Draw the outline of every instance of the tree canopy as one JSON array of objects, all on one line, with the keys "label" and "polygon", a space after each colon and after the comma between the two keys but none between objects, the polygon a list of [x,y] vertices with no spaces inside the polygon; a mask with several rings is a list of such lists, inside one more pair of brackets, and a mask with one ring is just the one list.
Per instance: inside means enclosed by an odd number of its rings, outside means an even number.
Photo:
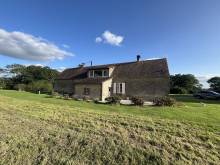
[{"label": "tree canopy", "polygon": [[200,84],[198,80],[194,75],[190,74],[177,74],[175,75],[171,75],[170,77],[170,81],[171,93],[180,93],[178,94],[191,93],[196,92],[196,91],[201,89],[202,85]]},{"label": "tree canopy", "polygon": [[214,77],[212,78],[207,81],[209,84],[211,88],[212,89],[217,92],[220,92],[220,77]]},{"label": "tree canopy", "polygon": [[7,65],[3,70],[1,67],[0,72],[1,73],[5,75],[5,77],[0,79],[0,86],[2,86],[2,88],[11,89],[16,89],[20,88],[31,89],[30,86],[31,85],[34,87],[38,86],[35,84],[41,84],[41,86],[43,86],[42,84],[45,84],[45,88],[51,89],[52,84],[57,77],[59,73],[57,70],[51,68],[46,66],[47,67],[36,66],[32,65],[28,66],[17,64],[13,64],[11,65]]}]

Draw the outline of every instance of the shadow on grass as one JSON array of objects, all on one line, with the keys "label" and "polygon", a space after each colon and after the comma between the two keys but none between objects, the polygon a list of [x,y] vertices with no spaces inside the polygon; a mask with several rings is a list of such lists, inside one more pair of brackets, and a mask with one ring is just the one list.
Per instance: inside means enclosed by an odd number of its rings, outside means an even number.
[{"label": "shadow on grass", "polygon": [[191,103],[199,103],[203,102],[201,103],[212,104],[220,104],[220,100],[210,100],[202,99],[198,99],[194,97],[193,96],[193,95],[182,94],[176,95],[171,94],[170,96],[176,99],[177,101]]}]

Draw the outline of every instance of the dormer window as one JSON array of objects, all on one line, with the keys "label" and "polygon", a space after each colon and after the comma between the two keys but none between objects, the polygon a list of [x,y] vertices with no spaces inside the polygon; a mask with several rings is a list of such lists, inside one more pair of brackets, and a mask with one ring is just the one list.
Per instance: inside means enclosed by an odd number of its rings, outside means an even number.
[{"label": "dormer window", "polygon": [[95,70],[94,73],[94,77],[102,77],[102,70]]},{"label": "dormer window", "polygon": [[90,70],[88,74],[88,75],[90,78],[103,77],[109,77],[109,73],[108,69],[100,69],[98,70]]}]

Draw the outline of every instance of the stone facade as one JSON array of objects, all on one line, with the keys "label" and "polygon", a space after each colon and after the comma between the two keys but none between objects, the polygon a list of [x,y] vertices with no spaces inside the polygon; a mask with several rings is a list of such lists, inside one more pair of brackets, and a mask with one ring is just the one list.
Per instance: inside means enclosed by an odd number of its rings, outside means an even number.
[{"label": "stone facade", "polygon": [[[166,59],[157,59],[155,60],[149,60],[132,62],[112,64],[96,66],[84,67],[80,67],[76,68],[68,69],[61,73],[59,77],[56,81],[54,85],[54,90],[60,93],[74,95],[81,97],[89,97],[95,99],[105,100],[105,98],[115,94],[124,95],[125,97],[136,96],[142,96],[146,101],[158,96],[164,96],[169,94],[169,73],[167,61]],[[99,75],[90,77],[88,73],[93,73],[98,70],[103,75]],[[104,71],[108,70],[108,76],[104,75]],[[122,93],[115,93],[116,88]]]},{"label": "stone facade", "polygon": [[[74,95],[76,95],[76,96],[81,98],[86,97],[93,99],[98,99],[99,101],[102,97],[102,93],[101,92],[102,86],[99,84],[76,84],[75,87],[75,91]],[[85,88],[88,88],[89,89],[88,94],[85,94]]]}]

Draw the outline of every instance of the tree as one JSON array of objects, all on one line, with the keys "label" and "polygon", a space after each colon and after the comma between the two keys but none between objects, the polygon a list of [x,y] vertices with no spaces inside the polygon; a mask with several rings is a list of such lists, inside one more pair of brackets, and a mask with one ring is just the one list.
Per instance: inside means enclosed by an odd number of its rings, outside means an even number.
[{"label": "tree", "polygon": [[175,94],[179,93],[180,94],[189,93],[193,93],[199,90],[201,90],[202,85],[199,82],[194,75],[190,74],[177,74],[175,75],[171,75],[170,78],[171,93]]},{"label": "tree", "polygon": [[212,89],[217,92],[220,92],[220,77],[214,77],[212,78],[207,81],[210,85],[211,89]]},{"label": "tree", "polygon": [[6,83],[4,79],[5,78],[0,78],[0,89],[5,89],[6,87]]},{"label": "tree", "polygon": [[[3,69],[0,70],[5,76],[6,74],[7,79],[6,83],[7,89],[23,89],[24,85],[33,84],[38,81],[44,81],[46,84],[49,83],[52,85],[54,81],[58,76],[59,72],[56,70],[49,67],[33,66],[35,65],[26,66],[18,64],[11,64],[13,65],[8,65]],[[40,83],[39,83],[40,85],[42,84]]]}]

